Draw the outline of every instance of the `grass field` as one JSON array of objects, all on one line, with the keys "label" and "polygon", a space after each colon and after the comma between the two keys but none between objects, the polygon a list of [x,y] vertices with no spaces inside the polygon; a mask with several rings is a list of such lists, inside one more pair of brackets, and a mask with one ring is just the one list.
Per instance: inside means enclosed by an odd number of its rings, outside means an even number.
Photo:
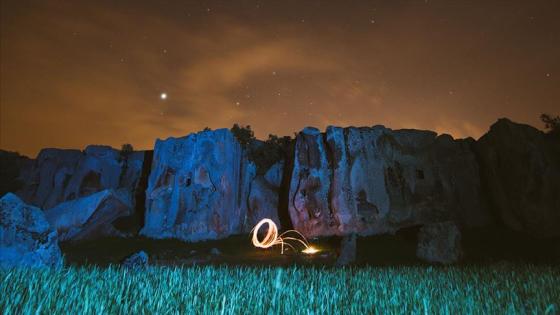
[{"label": "grass field", "polygon": [[296,267],[282,268],[228,267],[154,267],[136,271],[112,267],[106,268],[86,267],[57,270],[22,270],[0,271],[0,308],[3,314],[27,314],[44,313],[99,314],[103,313],[120,314],[153,313],[163,314],[186,313],[250,313],[319,314],[323,313],[440,314],[560,314],[560,266],[541,266],[500,264],[491,266],[475,267],[375,267],[340,269],[325,269]]}]

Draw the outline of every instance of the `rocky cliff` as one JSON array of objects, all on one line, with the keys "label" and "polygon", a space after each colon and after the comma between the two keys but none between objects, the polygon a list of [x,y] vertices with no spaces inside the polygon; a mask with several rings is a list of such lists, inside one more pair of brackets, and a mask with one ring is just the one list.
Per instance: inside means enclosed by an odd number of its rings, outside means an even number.
[{"label": "rocky cliff", "polygon": [[[106,146],[90,146],[83,150],[43,149],[35,161],[16,156],[16,164],[20,169],[19,174],[24,186],[18,193],[25,202],[43,208],[63,239],[87,238],[114,234],[112,228],[131,212],[143,217],[141,234],[153,238],[176,238],[189,241],[215,239],[248,232],[261,218],[271,218],[284,229],[293,227],[307,236],[391,234],[404,227],[451,221],[463,229],[496,223],[540,237],[558,236],[560,223],[560,141],[557,136],[546,134],[532,127],[502,119],[492,126],[489,132],[478,140],[460,139],[421,130],[393,130],[382,126],[341,128],[330,126],[323,132],[313,128],[305,128],[288,144],[289,150],[269,152],[278,142],[239,139],[228,129],[207,130],[180,138],[158,139],[153,152],[137,152],[124,156],[118,151]],[[14,177],[11,170],[7,177]]]},{"label": "rocky cliff", "polygon": [[146,192],[146,208],[145,225],[140,234],[154,238],[175,238],[191,241],[221,238],[245,232],[250,229],[256,220],[276,213],[277,194],[271,190],[274,185],[278,185],[278,165],[268,175],[256,177],[256,165],[249,160],[245,151],[231,132],[225,128],[213,131],[204,131],[181,138],[171,138],[156,141],[152,167]]},{"label": "rocky cliff", "polygon": [[294,227],[307,236],[342,235],[353,233],[364,235],[391,233],[403,227],[441,220],[454,219],[466,226],[480,226],[489,222],[486,205],[481,197],[481,186],[477,161],[471,148],[473,139],[455,140],[449,135],[437,136],[435,132],[414,130],[392,130],[379,125],[373,127],[353,128],[328,127],[324,134],[313,128],[307,128],[298,134],[296,139],[295,160],[290,183],[289,210]]}]

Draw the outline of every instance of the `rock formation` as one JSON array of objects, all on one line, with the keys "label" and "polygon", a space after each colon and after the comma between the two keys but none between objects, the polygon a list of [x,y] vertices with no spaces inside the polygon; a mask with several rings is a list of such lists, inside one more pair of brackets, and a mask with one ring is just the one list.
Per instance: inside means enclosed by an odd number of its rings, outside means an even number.
[{"label": "rock formation", "polygon": [[365,235],[391,233],[403,227],[445,219],[456,219],[468,226],[478,226],[488,222],[486,207],[482,200],[478,164],[471,149],[474,139],[455,140],[449,135],[437,136],[435,132],[414,130],[392,130],[379,125],[371,128],[350,128],[328,127],[325,134],[314,128],[307,128],[298,134],[296,139],[295,158],[290,187],[289,211],[294,228],[308,236],[344,235],[354,233]]},{"label": "rock formation", "polygon": [[501,222],[511,229],[528,233],[538,237],[547,237],[560,236],[560,137],[546,134],[530,126],[511,122],[507,119],[500,119],[491,127],[489,132],[479,139],[475,146],[480,162],[483,181],[485,190],[493,210],[495,210]]},{"label": "rock formation", "polygon": [[[275,199],[266,189],[269,184],[266,177],[255,182],[256,166],[250,162],[241,146],[230,131],[226,129],[213,130],[204,131],[181,138],[171,138],[156,141],[153,160],[153,166],[149,179],[146,195],[146,214],[145,225],[140,234],[155,238],[175,238],[191,241],[217,239],[244,232],[253,227],[247,226],[259,217],[261,211],[271,211],[264,204],[267,198]],[[248,201],[253,204],[253,212],[251,217],[247,218]]]},{"label": "rock formation", "polygon": [[61,267],[63,263],[62,255],[59,247],[57,243],[58,239],[56,231],[50,226],[41,210],[35,207],[24,204],[15,194],[9,193],[0,198],[0,267],[4,268],[19,267]]},{"label": "rock formation", "polygon": [[462,255],[461,238],[461,234],[458,227],[452,221],[445,221],[447,222],[435,223],[431,223],[423,226],[420,230],[418,236],[417,257],[427,262],[434,263],[449,264],[454,263],[459,261]]},{"label": "rock formation", "polygon": [[123,157],[119,151],[106,146],[92,146],[87,147],[83,152],[78,150],[46,149],[41,150],[36,160],[30,167],[23,170],[24,188],[17,193],[24,201],[44,209],[49,209],[65,201],[71,200],[90,195],[105,189],[114,189],[126,203],[133,207],[135,191],[142,171],[144,152],[133,152],[129,155]]},{"label": "rock formation", "polygon": [[91,239],[107,236],[123,236],[112,224],[117,219],[131,214],[132,209],[116,195],[114,191],[110,190],[104,190],[88,196],[64,202],[51,209],[45,210],[45,215],[50,224],[58,231],[59,241]]},{"label": "rock formation", "polygon": [[278,162],[271,167],[265,174],[265,176],[257,175],[251,180],[248,204],[247,217],[244,227],[244,232],[248,233],[261,219],[266,218],[273,220],[279,229],[282,228],[280,222],[278,214],[279,192],[281,184],[284,165],[284,162]]},{"label": "rock formation", "polygon": [[[15,184],[14,177],[17,172],[24,185],[17,194],[26,202],[44,209],[63,240],[115,235],[114,226],[136,233],[138,224],[143,226],[141,234],[153,238],[176,238],[189,241],[216,239],[249,232],[260,219],[270,218],[282,229],[293,227],[308,237],[338,235],[371,235],[395,232],[405,227],[452,220],[461,228],[484,226],[497,220],[512,229],[544,237],[560,236],[560,139],[531,127],[502,119],[492,126],[491,130],[478,141],[471,139],[454,139],[450,136],[422,130],[393,130],[380,126],[355,128],[328,127],[324,133],[312,127],[301,130],[293,143],[273,137],[266,142],[255,140],[248,132],[245,139],[227,129],[207,130],[180,138],[170,138],[156,142],[152,160],[151,152],[133,152],[129,154],[104,146],[88,146],[83,152],[78,150],[43,149],[34,161],[12,154],[0,155],[2,163],[8,165],[5,177]],[[135,210],[134,223],[121,218]],[[276,151],[278,143],[284,149]]]}]

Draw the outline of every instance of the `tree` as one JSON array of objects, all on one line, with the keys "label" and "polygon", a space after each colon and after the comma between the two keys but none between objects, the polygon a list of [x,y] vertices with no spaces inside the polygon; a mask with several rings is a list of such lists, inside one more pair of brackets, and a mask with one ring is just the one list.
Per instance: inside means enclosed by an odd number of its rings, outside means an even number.
[{"label": "tree", "polygon": [[251,129],[250,125],[242,126],[238,125],[236,122],[230,130],[244,148],[248,148],[248,147],[255,138],[254,133]]},{"label": "tree", "polygon": [[548,114],[541,114],[540,119],[541,117],[541,121],[545,124],[545,129],[547,129],[549,134],[556,134],[560,133],[560,116],[555,116],[555,117]]},{"label": "tree", "polygon": [[120,153],[122,157],[127,158],[134,150],[133,146],[130,144],[124,144],[121,146],[121,150]]}]

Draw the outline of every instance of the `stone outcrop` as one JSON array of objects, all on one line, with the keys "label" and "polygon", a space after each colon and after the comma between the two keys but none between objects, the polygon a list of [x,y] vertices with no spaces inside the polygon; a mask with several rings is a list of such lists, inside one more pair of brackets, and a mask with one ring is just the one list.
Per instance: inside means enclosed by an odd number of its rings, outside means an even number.
[{"label": "stone outcrop", "polygon": [[0,198],[0,267],[4,268],[19,267],[61,267],[63,263],[62,255],[57,242],[58,240],[57,232],[50,226],[43,213],[40,209],[23,203],[16,195],[9,193]]},{"label": "stone outcrop", "polygon": [[431,263],[451,264],[459,261],[462,256],[461,238],[461,234],[458,227],[451,221],[445,221],[447,222],[435,223],[431,223],[423,226],[420,230],[418,236],[418,242],[416,254],[418,258]]},{"label": "stone outcrop", "polygon": [[493,210],[505,225],[514,230],[528,233],[538,237],[547,237],[560,236],[560,137],[544,133],[530,126],[511,122],[507,119],[500,119],[491,127],[489,132],[479,139],[475,147],[479,158],[484,187]]},{"label": "stone outcrop", "polygon": [[241,146],[228,129],[220,129],[213,131],[205,131],[180,138],[170,138],[156,141],[151,172],[146,193],[146,206],[145,225],[140,234],[154,238],[175,238],[191,241],[222,238],[242,231],[246,212],[246,204],[250,181],[245,175],[253,176],[244,163],[245,158]]},{"label": "stone outcrop", "polygon": [[116,219],[130,215],[132,211],[129,205],[122,201],[113,190],[104,190],[84,197],[64,202],[51,209],[45,210],[45,215],[50,224],[58,231],[59,241],[93,239],[108,236],[124,236],[113,225]]},{"label": "stone outcrop", "polygon": [[144,152],[132,152],[124,157],[119,151],[107,146],[92,146],[87,147],[84,151],[59,149],[42,149],[32,166],[24,171],[25,175],[21,176],[25,185],[17,194],[28,203],[44,209],[49,209],[65,201],[81,198],[106,189],[113,189],[129,206],[134,207],[134,197],[142,171]]},{"label": "stone outcrop", "polygon": [[296,136],[295,159],[291,178],[289,199],[289,211],[294,228],[308,237],[357,233],[361,235],[392,233],[400,228],[445,219],[456,219],[466,226],[478,226],[488,223],[486,206],[482,200],[478,164],[471,149],[474,139],[455,140],[449,135],[437,136],[435,132],[415,130],[393,130],[380,126],[359,128],[348,128],[328,127],[325,134],[314,128],[306,128]]},{"label": "stone outcrop", "polygon": [[282,228],[278,214],[279,193],[281,184],[284,165],[284,162],[278,162],[271,167],[263,176],[258,175],[253,178],[250,185],[250,190],[248,204],[247,217],[244,232],[248,233],[258,222],[264,218],[268,218],[274,221],[278,228]]}]

